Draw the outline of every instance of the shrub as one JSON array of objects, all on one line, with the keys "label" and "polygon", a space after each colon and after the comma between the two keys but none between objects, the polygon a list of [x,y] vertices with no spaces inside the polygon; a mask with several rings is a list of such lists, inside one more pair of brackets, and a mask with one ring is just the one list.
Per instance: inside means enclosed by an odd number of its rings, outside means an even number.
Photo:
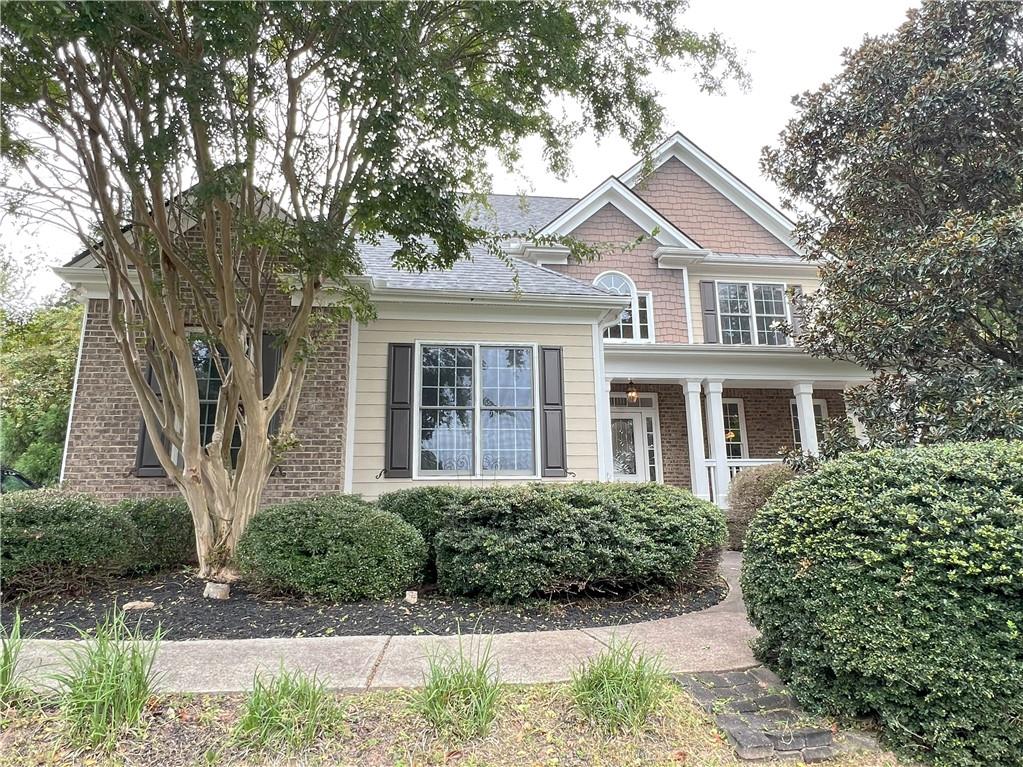
[{"label": "shrub", "polygon": [[539,594],[547,595],[590,588],[627,590],[652,586],[675,586],[697,582],[712,572],[718,551],[725,538],[724,516],[716,507],[679,488],[654,484],[612,483],[535,483],[526,485],[482,488],[468,492],[436,538],[439,585],[446,593],[481,596],[507,601]]},{"label": "shrub", "polygon": [[634,644],[614,640],[602,653],[584,662],[581,668],[573,674],[571,693],[576,705],[587,719],[608,732],[630,729],[635,730],[641,727],[663,698],[667,686],[668,678],[658,658],[652,658],[637,650]]},{"label": "shrub", "polygon": [[139,546],[136,552],[134,568],[137,572],[153,572],[197,562],[197,558],[193,520],[186,502],[180,498],[127,499],[118,505],[134,523],[138,532]]},{"label": "shrub", "polygon": [[255,515],[239,542],[237,559],[242,571],[256,582],[277,590],[340,601],[393,596],[421,577],[426,548],[422,537],[409,523],[354,496],[326,495],[320,497],[268,507]]},{"label": "shrub", "polygon": [[824,463],[815,474],[795,480],[781,489],[753,521],[747,536],[742,584],[751,620],[762,633],[757,654],[776,667],[805,705],[851,716],[874,715],[886,726],[891,740],[945,765],[1018,765],[1023,754],[1023,468],[1023,442],[992,442],[857,453]]},{"label": "shrub", "polygon": [[419,531],[427,545],[427,557],[424,569],[424,577],[427,582],[436,582],[436,562],[435,539],[450,509],[460,504],[466,493],[465,489],[447,485],[436,485],[404,489],[385,494],[379,497],[376,502],[381,509],[396,514]]},{"label": "shrub", "polygon": [[764,506],[775,491],[796,476],[792,469],[782,464],[768,464],[745,469],[734,477],[730,486],[728,496],[729,508],[726,514],[728,529],[728,548],[742,551],[744,538],[750,521]]},{"label": "shrub", "polygon": [[245,701],[240,718],[234,729],[234,737],[240,743],[262,749],[278,749],[286,747],[294,750],[312,744],[320,736],[342,728],[344,718],[343,708],[326,688],[324,683],[299,671],[290,672],[283,670],[268,680],[258,673],[255,677],[252,690]]},{"label": "shrub", "polygon": [[460,635],[457,652],[441,651],[428,657],[428,671],[423,688],[413,696],[414,708],[439,731],[450,733],[462,739],[484,734],[495,719],[501,690],[497,665],[492,653],[490,638],[483,645],[474,645],[472,638],[466,648]]},{"label": "shrub", "polygon": [[0,530],[0,575],[5,598],[21,593],[56,590],[76,585],[86,578],[124,573],[132,567],[139,542],[135,526],[123,510],[106,506],[87,495],[51,489],[43,489],[4,495],[3,524]]}]

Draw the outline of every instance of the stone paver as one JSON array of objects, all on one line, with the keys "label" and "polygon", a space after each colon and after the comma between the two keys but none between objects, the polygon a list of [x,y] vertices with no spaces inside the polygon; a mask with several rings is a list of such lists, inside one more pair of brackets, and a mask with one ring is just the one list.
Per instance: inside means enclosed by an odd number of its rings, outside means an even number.
[{"label": "stone paver", "polygon": [[[332,689],[356,689],[417,686],[421,684],[429,653],[458,647],[458,636],[367,636],[281,639],[165,641],[156,658],[162,690],[190,692],[228,692],[249,690],[256,670],[272,672],[282,666],[316,672]],[[724,553],[719,571],[730,587],[723,602],[704,610],[667,619],[610,628],[493,634],[491,646],[505,682],[516,683],[567,681],[581,660],[597,654],[616,636],[637,641],[643,650],[660,654],[666,670],[675,673],[744,669],[757,665],[748,644],[757,634],[746,619],[738,578],[742,555],[734,552]],[[28,640],[24,652],[27,669],[39,684],[62,665],[61,658],[76,642],[60,640]]]}]

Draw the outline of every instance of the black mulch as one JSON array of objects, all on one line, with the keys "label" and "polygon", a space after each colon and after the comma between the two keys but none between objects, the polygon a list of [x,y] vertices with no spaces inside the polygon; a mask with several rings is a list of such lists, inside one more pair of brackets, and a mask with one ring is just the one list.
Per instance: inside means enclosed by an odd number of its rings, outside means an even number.
[{"label": "black mulch", "polygon": [[[58,595],[21,603],[22,633],[35,638],[63,639],[79,637],[76,627],[88,630],[112,607],[136,600],[156,603],[153,609],[127,612],[131,625],[138,619],[147,634],[160,625],[167,640],[222,639],[389,634],[409,635],[548,630],[608,626],[670,617],[706,608],[722,600],[728,587],[719,579],[695,591],[656,592],[614,597],[579,596],[548,601],[539,599],[524,605],[506,606],[421,593],[417,604],[409,604],[401,599],[334,604],[269,595],[247,589],[243,584],[234,584],[230,599],[222,602],[202,598],[203,582],[192,572],[172,572],[146,578],[116,580],[88,588],[79,595]],[[0,618],[6,627],[14,618],[13,604],[4,604]]]}]

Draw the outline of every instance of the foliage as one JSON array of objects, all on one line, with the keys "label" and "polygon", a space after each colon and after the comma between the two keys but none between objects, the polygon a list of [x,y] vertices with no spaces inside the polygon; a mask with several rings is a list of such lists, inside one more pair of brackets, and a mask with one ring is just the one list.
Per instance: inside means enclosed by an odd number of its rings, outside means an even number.
[{"label": "foliage", "polygon": [[421,535],[411,526],[395,515],[385,512],[354,496],[326,495],[315,498],[267,507],[256,515],[238,546],[238,563],[244,573],[257,582],[274,589],[338,601],[392,597],[420,579],[427,549]]},{"label": "foliage", "polygon": [[436,554],[434,541],[451,509],[456,507],[462,502],[466,491],[462,488],[446,485],[438,485],[411,488],[395,491],[381,495],[375,502],[381,509],[396,514],[417,529],[423,537],[427,545],[427,558],[424,570],[424,580],[431,583],[436,581]]},{"label": "foliage", "polygon": [[494,720],[502,690],[496,661],[492,653],[490,638],[481,644],[470,638],[468,648],[463,643],[463,638],[460,634],[457,651],[438,651],[428,657],[428,669],[422,689],[414,693],[414,708],[440,732],[452,734],[463,739],[485,734]]},{"label": "foliage", "polygon": [[153,572],[195,563],[197,559],[193,521],[186,503],[180,498],[152,498],[148,499],[128,499],[118,504],[118,508],[131,519],[138,533],[139,545],[134,558],[134,569],[138,572]]},{"label": "foliage", "polygon": [[[24,214],[62,223],[76,233],[109,277],[114,339],[138,400],[159,461],[184,494],[197,523],[201,572],[215,578],[226,565],[285,446],[295,444],[293,427],[309,362],[318,343],[346,321],[373,317],[357,244],[393,243],[393,265],[413,271],[450,267],[477,246],[507,259],[500,245],[512,232],[489,232],[472,222],[489,184],[488,150],[513,167],[524,142],[538,138],[551,169],[563,173],[573,138],[582,130],[621,134],[637,149],[654,143],[664,108],[648,77],[655,68],[689,64],[707,89],[740,72],[733,50],[716,35],[700,35],[680,25],[687,0],[581,0],[563,3],[394,2],[166,3],[147,0],[133,3],[5,3],[0,33],[4,65],[0,80],[0,150],[16,167],[8,200]],[[222,379],[212,437],[202,431],[189,335],[197,326],[212,349]],[[277,337],[280,363],[275,374],[261,347],[264,332]],[[242,449],[230,449],[237,426]],[[178,236],[193,226],[196,237]]]},{"label": "foliage", "polygon": [[801,344],[817,356],[853,361],[874,372],[873,381],[849,392],[848,399],[875,446],[1023,436],[1023,336],[1019,309],[1023,300],[1023,112],[1023,3],[929,2],[914,10],[897,32],[869,39],[845,56],[844,71],[815,91],[796,97],[797,117],[788,124],[776,148],[764,150],[763,169],[805,213],[796,234],[821,273],[820,290],[803,300]]},{"label": "foliage", "polygon": [[120,734],[138,726],[143,710],[154,692],[155,677],[153,665],[161,638],[159,628],[150,639],[143,637],[139,629],[127,626],[123,614],[115,609],[109,613],[90,635],[82,631],[82,641],[64,657],[68,668],[53,678],[62,689],[59,705],[71,741],[92,746],[112,747]]},{"label": "foliage", "polygon": [[0,707],[7,707],[12,705],[25,694],[25,687],[22,681],[19,668],[21,654],[24,644],[24,639],[21,632],[21,618],[20,613],[16,611],[15,616],[10,628],[0,625]]},{"label": "foliage", "polygon": [[774,492],[795,477],[795,471],[784,464],[768,464],[744,469],[734,478],[729,486],[727,520],[729,534],[728,545],[730,549],[742,551],[746,531],[751,520],[762,509]]},{"label": "foliage", "polygon": [[50,304],[34,308],[22,314],[0,310],[0,463],[15,469],[39,485],[55,484],[59,477],[81,328],[82,306],[67,297]]},{"label": "foliage", "polygon": [[436,538],[438,584],[448,594],[478,595],[503,601],[586,589],[627,590],[651,586],[675,587],[711,574],[716,556],[726,536],[724,516],[716,507],[679,488],[654,483],[542,483],[481,488],[470,491]]},{"label": "foliage", "polygon": [[240,717],[234,728],[234,737],[240,743],[262,749],[281,749],[285,747],[294,750],[311,745],[319,738],[342,728],[344,719],[343,708],[327,689],[323,681],[299,671],[288,671],[282,668],[277,674],[268,679],[258,673],[254,677],[253,688],[244,702]]},{"label": "foliage", "polygon": [[779,671],[804,704],[851,716],[875,715],[887,728],[892,741],[944,765],[1016,766],[1023,749],[1023,635],[1023,442],[994,441],[855,453],[823,464],[817,472],[784,485],[754,519],[747,535],[742,585],[750,619],[762,634],[757,653]]},{"label": "foliage", "polygon": [[616,639],[600,654],[584,662],[579,670],[573,673],[571,692],[576,705],[587,719],[608,732],[640,729],[663,698],[669,681],[659,659],[645,654],[633,644]]},{"label": "foliage", "polygon": [[106,506],[87,495],[51,489],[40,489],[4,495],[3,524],[0,528],[0,575],[5,598],[21,593],[65,588],[78,585],[86,578],[123,573],[132,567],[140,544],[135,526],[123,510]]}]

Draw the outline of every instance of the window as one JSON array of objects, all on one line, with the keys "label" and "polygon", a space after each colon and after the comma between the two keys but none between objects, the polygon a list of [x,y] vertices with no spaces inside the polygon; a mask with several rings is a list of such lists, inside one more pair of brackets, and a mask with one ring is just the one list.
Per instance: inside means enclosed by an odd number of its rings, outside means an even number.
[{"label": "window", "polygon": [[721,342],[727,344],[789,345],[789,338],[777,327],[788,319],[785,284],[762,283],[717,282],[718,311],[721,333]]},{"label": "window", "polygon": [[[813,399],[813,408],[816,425],[817,438],[819,443],[823,441],[825,423],[828,417],[827,404],[825,400]],[[794,399],[790,401],[790,409],[793,439],[793,447],[797,450],[801,450],[801,439],[797,405]]]},{"label": "window", "polygon": [[605,329],[604,338],[617,341],[649,341],[653,339],[652,294],[648,292],[638,292],[633,282],[626,275],[616,272],[606,272],[595,280],[593,284],[613,294],[632,297],[632,305],[623,311],[617,324]]},{"label": "window", "polygon": [[726,459],[742,459],[747,457],[746,439],[743,404],[741,400],[734,399],[722,400],[723,414],[723,426],[725,434]]},{"label": "window", "polygon": [[[222,379],[211,348],[208,342],[200,338],[192,338],[192,359],[198,386],[200,439],[203,446],[208,445],[213,436],[216,424],[216,412]],[[232,465],[236,462],[241,444],[241,430],[236,426],[232,438],[231,451]],[[221,355],[221,365],[226,368],[227,360]]]},{"label": "window", "polygon": [[531,347],[474,345],[423,345],[420,350],[419,425],[419,472],[425,475],[503,476],[508,475],[534,476],[536,472],[535,426],[536,414],[534,351]]}]

